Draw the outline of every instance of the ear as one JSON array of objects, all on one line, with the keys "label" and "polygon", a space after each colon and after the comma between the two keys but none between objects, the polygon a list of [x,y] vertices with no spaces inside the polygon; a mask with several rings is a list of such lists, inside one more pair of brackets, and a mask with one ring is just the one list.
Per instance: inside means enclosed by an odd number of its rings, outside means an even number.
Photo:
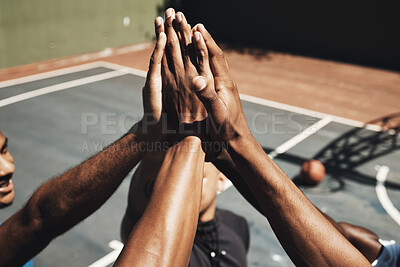
[{"label": "ear", "polygon": [[220,171],[218,175],[217,189],[220,193],[221,192],[224,190],[226,179],[227,181],[227,177],[221,172]]}]

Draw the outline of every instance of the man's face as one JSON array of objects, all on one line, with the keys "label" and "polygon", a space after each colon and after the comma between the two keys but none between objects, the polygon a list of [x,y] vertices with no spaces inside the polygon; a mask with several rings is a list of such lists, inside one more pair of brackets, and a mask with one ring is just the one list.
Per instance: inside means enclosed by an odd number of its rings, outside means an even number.
[{"label": "man's face", "polygon": [[10,205],[13,201],[15,196],[13,183],[11,179],[15,169],[14,160],[12,156],[8,150],[7,143],[7,139],[0,130],[0,189],[0,207],[4,207]]},{"label": "man's face", "polygon": [[204,174],[203,183],[202,196],[201,201],[200,212],[204,212],[208,208],[209,208],[211,204],[216,201],[217,193],[218,191],[222,191],[224,187],[224,184],[227,178],[211,163],[206,162],[204,165]]}]

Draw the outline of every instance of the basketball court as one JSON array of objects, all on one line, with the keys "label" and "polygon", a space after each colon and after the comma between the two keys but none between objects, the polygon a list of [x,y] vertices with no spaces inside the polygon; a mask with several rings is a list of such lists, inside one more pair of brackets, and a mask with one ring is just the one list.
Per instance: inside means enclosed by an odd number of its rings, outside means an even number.
[{"label": "basketball court", "polygon": [[[349,117],[343,118],[336,114],[318,112],[313,110],[269,100],[264,95],[248,94],[245,88],[241,95],[243,106],[250,129],[265,150],[289,176],[294,180],[313,203],[336,220],[361,225],[375,232],[383,239],[392,239],[400,241],[400,165],[400,139],[398,116],[388,117],[377,115],[374,124],[368,125]],[[136,69],[129,64],[115,64],[115,60],[101,61],[92,60],[92,62],[68,67],[63,66],[33,74],[28,72],[26,76],[0,81],[0,120],[1,130],[9,139],[9,149],[15,158],[16,170],[14,176],[16,196],[14,204],[0,213],[2,222],[19,209],[35,189],[50,178],[65,171],[99,151],[121,136],[132,124],[141,118],[142,112],[141,89],[145,80],[144,68]],[[65,234],[57,238],[41,253],[34,260],[36,266],[110,266],[122,247],[119,236],[119,226],[126,207],[131,172],[113,196],[94,214]],[[218,207],[230,210],[247,218],[251,233],[251,241],[248,256],[249,266],[293,266],[280,245],[264,217],[258,214],[239,194],[232,186],[218,196]],[[324,181],[316,187],[308,187],[301,184],[298,177],[302,162],[315,157],[326,163],[328,173]],[[146,66],[148,50],[140,51],[142,60],[137,65]],[[268,88],[268,84],[259,83],[260,87]]]}]

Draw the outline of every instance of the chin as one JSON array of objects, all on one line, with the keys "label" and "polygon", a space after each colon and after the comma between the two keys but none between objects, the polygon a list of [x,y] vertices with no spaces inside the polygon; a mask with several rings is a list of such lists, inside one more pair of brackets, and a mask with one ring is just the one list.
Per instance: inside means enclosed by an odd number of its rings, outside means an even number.
[{"label": "chin", "polygon": [[12,191],[6,195],[0,197],[0,208],[4,208],[9,206],[13,203],[15,195],[15,193],[16,192]]}]

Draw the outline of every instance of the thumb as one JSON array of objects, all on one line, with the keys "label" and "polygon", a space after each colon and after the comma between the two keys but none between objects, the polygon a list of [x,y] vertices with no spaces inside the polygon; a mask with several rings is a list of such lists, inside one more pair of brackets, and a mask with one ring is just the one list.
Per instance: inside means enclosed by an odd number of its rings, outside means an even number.
[{"label": "thumb", "polygon": [[196,93],[201,102],[203,103],[206,108],[208,112],[214,112],[218,110],[219,106],[221,103],[217,93],[213,87],[210,83],[208,83],[205,77],[201,76],[198,76],[193,79],[192,84],[192,88]]}]

